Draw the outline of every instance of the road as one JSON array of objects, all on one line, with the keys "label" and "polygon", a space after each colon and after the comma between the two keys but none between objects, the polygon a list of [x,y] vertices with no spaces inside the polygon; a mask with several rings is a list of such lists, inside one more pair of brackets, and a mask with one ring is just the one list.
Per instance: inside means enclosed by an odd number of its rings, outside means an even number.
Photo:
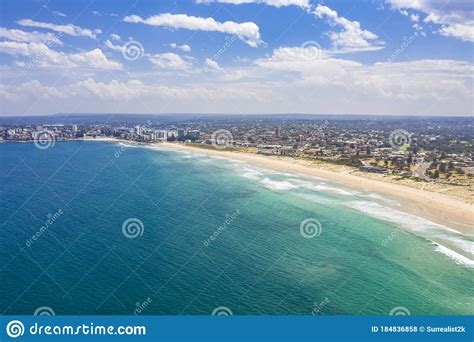
[{"label": "road", "polygon": [[431,179],[425,174],[427,169],[428,169],[431,164],[431,162],[422,162],[421,164],[414,173],[414,176],[427,181],[431,181]]}]

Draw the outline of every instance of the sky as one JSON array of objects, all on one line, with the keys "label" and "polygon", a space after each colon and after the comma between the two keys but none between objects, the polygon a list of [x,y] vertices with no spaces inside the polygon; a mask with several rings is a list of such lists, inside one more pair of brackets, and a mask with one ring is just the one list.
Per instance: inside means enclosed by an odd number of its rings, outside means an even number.
[{"label": "sky", "polygon": [[474,6],[470,0],[326,0],[233,0],[127,1],[74,0],[68,1],[2,0],[0,4],[0,116],[40,115],[62,113],[172,113],[237,114],[272,113],[428,115],[466,116],[473,115]]}]

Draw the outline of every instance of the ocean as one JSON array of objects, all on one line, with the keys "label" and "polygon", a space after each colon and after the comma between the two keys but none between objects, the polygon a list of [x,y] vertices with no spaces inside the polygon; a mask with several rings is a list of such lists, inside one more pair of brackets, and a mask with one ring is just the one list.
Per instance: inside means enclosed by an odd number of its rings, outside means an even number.
[{"label": "ocean", "polygon": [[213,314],[256,315],[376,315],[401,314],[424,315],[468,315],[474,312],[473,278],[474,272],[473,239],[434,223],[396,210],[397,199],[349,188],[318,178],[278,172],[255,167],[244,162],[147,146],[131,146],[113,142],[56,142],[51,148],[39,149],[32,143],[0,143],[1,206],[0,273],[0,310],[2,314],[29,314],[44,310],[60,315],[208,315]]}]

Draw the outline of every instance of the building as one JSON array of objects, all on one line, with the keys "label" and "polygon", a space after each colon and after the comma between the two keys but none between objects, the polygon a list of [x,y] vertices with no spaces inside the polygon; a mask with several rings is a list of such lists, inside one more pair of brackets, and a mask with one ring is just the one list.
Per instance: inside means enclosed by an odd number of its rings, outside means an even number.
[{"label": "building", "polygon": [[135,125],[134,131],[136,134],[140,136],[143,132],[143,128],[141,126],[137,125],[136,127]]},{"label": "building", "polygon": [[155,133],[156,140],[166,140],[168,136],[168,134],[167,130],[156,130]]},{"label": "building", "polygon": [[168,130],[167,133],[167,137],[169,138],[173,138],[171,137],[177,138],[178,134],[179,133],[175,130]]},{"label": "building", "polygon": [[188,136],[189,136],[191,140],[196,140],[198,139],[200,135],[200,131],[198,130],[192,130],[188,131]]},{"label": "building", "polygon": [[384,168],[368,166],[361,166],[360,168],[359,166],[359,171],[369,173],[387,174],[388,174],[388,169]]}]

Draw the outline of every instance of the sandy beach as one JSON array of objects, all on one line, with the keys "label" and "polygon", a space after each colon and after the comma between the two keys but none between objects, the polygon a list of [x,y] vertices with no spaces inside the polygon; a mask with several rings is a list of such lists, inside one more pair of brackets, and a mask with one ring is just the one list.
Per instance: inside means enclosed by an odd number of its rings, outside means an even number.
[{"label": "sandy beach", "polygon": [[388,176],[372,174],[363,174],[350,167],[322,163],[318,163],[286,157],[276,157],[259,155],[251,153],[225,151],[217,149],[206,149],[184,144],[162,142],[155,145],[168,148],[202,153],[207,155],[225,157],[247,162],[252,165],[273,170],[315,176],[339,183],[353,188],[377,193],[402,200],[402,205],[395,209],[422,217],[436,223],[455,229],[465,235],[474,236],[473,224],[474,220],[474,206],[472,202],[472,186],[454,189],[445,185],[415,182],[411,180],[398,181]]},{"label": "sandy beach", "polygon": [[[155,146],[228,158],[244,161],[252,165],[272,170],[319,177],[353,188],[371,192],[401,200],[400,205],[393,208],[401,211],[421,217],[456,230],[465,235],[474,236],[474,219],[473,186],[452,186],[432,183],[418,182],[408,179],[398,180],[392,176],[362,173],[351,167],[278,156],[266,156],[253,153],[239,152],[208,148],[202,148],[198,146],[179,143],[161,142],[150,144]],[[91,138],[78,139],[86,141],[95,141],[122,142],[126,144],[140,144],[136,142],[108,137]]]}]

